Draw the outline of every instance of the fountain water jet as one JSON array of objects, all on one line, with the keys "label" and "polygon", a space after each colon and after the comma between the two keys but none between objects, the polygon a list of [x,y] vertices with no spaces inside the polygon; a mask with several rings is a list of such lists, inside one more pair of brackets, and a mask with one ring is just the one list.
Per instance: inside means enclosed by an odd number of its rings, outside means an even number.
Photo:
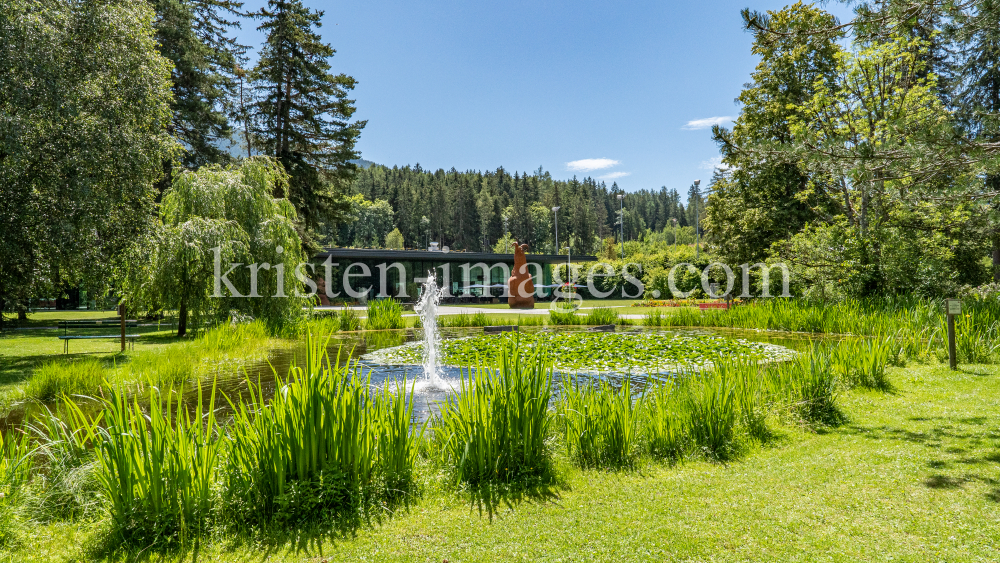
[{"label": "fountain water jet", "polygon": [[453,390],[453,385],[442,377],[442,373],[439,356],[440,338],[437,322],[438,305],[445,289],[437,286],[434,271],[429,271],[422,288],[422,295],[415,308],[421,320],[423,328],[423,368],[425,376],[425,385],[442,390]]}]

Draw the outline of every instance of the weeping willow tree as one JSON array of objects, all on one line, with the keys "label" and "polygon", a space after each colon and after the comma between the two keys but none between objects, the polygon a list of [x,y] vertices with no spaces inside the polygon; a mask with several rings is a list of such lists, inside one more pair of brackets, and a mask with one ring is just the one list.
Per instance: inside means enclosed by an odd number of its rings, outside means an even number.
[{"label": "weeping willow tree", "polygon": [[295,270],[306,261],[295,226],[296,212],[287,200],[273,198],[272,194],[287,183],[288,177],[282,166],[269,157],[253,157],[243,161],[241,165],[224,167],[212,165],[178,174],[164,196],[158,226],[131,251],[121,285],[128,306],[151,311],[178,310],[178,336],[186,335],[189,316],[198,323],[219,321],[234,316],[258,318],[273,327],[298,319],[306,302]]}]

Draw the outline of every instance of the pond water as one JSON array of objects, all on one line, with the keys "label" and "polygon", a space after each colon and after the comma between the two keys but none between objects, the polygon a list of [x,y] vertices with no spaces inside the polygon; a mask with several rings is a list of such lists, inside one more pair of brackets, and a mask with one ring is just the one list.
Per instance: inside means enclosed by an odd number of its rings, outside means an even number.
[{"label": "pond water", "polygon": [[[362,375],[371,378],[371,386],[391,386],[406,379],[408,388],[414,382],[414,417],[416,421],[424,421],[453,390],[446,390],[428,384],[422,365],[384,365],[367,362],[362,357],[371,352],[420,340],[424,337],[421,328],[397,331],[344,333],[335,333],[330,339],[327,349],[331,361],[338,361],[342,365],[350,361],[358,362]],[[218,377],[218,389],[232,398],[247,390],[246,380],[259,381],[266,395],[274,394],[275,373],[284,377],[291,365],[304,360],[305,346],[276,352],[268,361],[249,366],[237,373]],[[830,339],[821,335],[723,329],[686,329],[651,327],[625,327],[622,331],[663,333],[664,335],[711,336],[733,338],[778,345],[797,351],[805,350],[819,339]],[[573,374],[574,377],[598,378],[616,384],[628,377],[633,389],[640,393],[650,377],[661,377],[634,373]],[[441,328],[438,332],[443,340],[482,335],[483,328]],[[450,366],[441,366],[441,374],[445,382],[457,389],[463,373],[469,369]],[[553,331],[560,332],[586,332],[588,327],[520,327],[523,332]],[[555,390],[558,394],[558,374]],[[189,393],[188,401],[194,397]]]},{"label": "pond water", "polygon": [[[391,386],[405,378],[409,385],[414,383],[414,423],[426,420],[453,391],[428,385],[422,365],[381,365],[369,363],[362,359],[365,354],[423,339],[423,332],[420,328],[394,331],[334,333],[329,339],[327,350],[331,361],[337,361],[342,365],[350,361],[358,362],[362,375],[370,378],[373,386]],[[233,371],[216,375],[217,390],[234,401],[248,391],[247,380],[259,383],[266,397],[273,395],[276,383],[275,374],[285,377],[290,366],[304,362],[306,351],[304,343],[299,346],[274,352],[267,361],[254,363]],[[805,350],[817,341],[838,338],[823,335],[712,328],[687,329],[651,327],[619,327],[620,331],[665,333],[663,335],[711,335],[779,345],[797,351]],[[627,376],[635,392],[640,392],[651,377],[663,377],[643,374],[604,373],[595,375],[570,373],[575,378],[597,378],[617,385]],[[56,405],[25,404],[0,419],[0,429],[18,425],[32,414]],[[443,340],[483,335],[483,328],[439,328],[439,334]],[[446,383],[457,388],[464,368],[441,366],[441,375]],[[587,327],[520,327],[522,332],[554,331],[559,332],[585,332]],[[190,384],[185,387],[182,403],[191,408],[198,404],[197,386]],[[218,397],[215,403],[221,417],[227,418],[228,404],[224,398]],[[96,403],[80,404],[86,411],[96,407]],[[203,389],[207,395],[212,383],[203,381]],[[553,392],[558,393],[558,373]]]}]

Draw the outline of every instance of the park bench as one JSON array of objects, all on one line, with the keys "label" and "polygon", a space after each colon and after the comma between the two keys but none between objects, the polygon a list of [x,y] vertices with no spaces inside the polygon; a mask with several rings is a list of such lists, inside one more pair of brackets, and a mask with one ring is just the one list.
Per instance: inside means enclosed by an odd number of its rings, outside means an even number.
[{"label": "park bench", "polygon": [[711,303],[699,303],[699,310],[714,309],[729,309],[731,305],[727,302],[715,302]]},{"label": "park bench", "polygon": [[[96,319],[65,321],[59,321],[58,326],[64,333],[57,337],[64,342],[64,353],[68,354],[69,340],[76,340],[101,339],[118,339],[122,338],[121,331],[121,319],[112,318],[110,319]],[[81,330],[83,329],[114,329],[118,332],[114,334],[103,334],[99,335],[87,334],[67,334],[71,330]],[[130,347],[134,349],[134,341],[141,335],[137,334],[126,334],[125,338],[128,342]],[[131,328],[136,328],[139,324],[134,320],[126,320],[125,325],[126,329]]]},{"label": "park bench", "polygon": [[505,332],[518,332],[520,328],[516,325],[504,325],[500,326],[484,326],[484,333],[489,334],[499,334]]}]

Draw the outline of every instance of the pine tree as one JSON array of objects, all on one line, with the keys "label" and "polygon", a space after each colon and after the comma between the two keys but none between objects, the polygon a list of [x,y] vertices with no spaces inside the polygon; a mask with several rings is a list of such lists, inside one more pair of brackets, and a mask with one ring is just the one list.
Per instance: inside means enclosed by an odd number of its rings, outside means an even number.
[{"label": "pine tree", "polygon": [[[184,150],[180,158],[180,164],[188,168],[195,168],[210,163],[222,163],[232,159],[226,149],[231,133],[227,112],[235,90],[234,73],[239,61],[246,49],[226,34],[230,27],[239,27],[239,22],[226,20],[227,15],[236,13],[242,6],[242,2],[231,0],[153,0],[151,4],[156,12],[154,24],[158,52],[174,64],[171,75],[172,115],[167,131],[182,143]],[[160,194],[170,185],[173,176],[174,160],[168,160],[163,163],[165,175],[158,184]]]},{"label": "pine tree", "polygon": [[252,75],[260,95],[256,107],[256,134],[261,140],[261,149],[281,162],[291,177],[287,192],[275,196],[288,198],[295,207],[301,220],[300,233],[307,245],[312,241],[311,233],[323,220],[334,222],[342,220],[349,208],[346,195],[358,167],[351,161],[359,157],[354,147],[365,121],[350,121],[356,109],[348,95],[357,82],[346,74],[332,75],[329,60],[336,52],[317,33],[323,13],[305,7],[300,0],[269,0],[267,7],[254,14],[264,22],[257,28],[268,35]]}]

